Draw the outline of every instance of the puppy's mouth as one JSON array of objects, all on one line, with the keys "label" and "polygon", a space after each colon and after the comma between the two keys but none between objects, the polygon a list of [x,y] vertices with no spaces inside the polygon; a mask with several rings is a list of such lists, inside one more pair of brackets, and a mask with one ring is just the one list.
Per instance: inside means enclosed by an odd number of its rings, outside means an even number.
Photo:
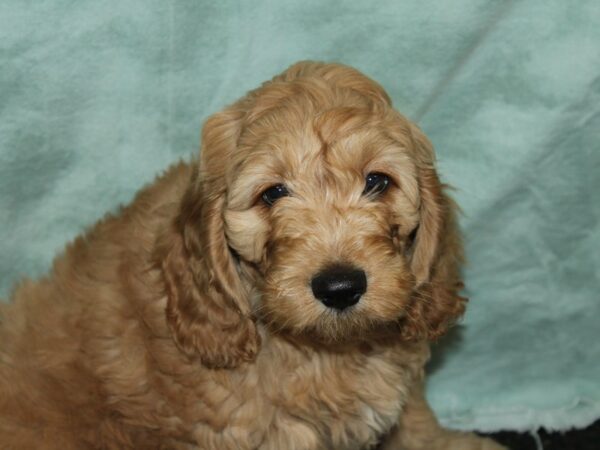
[{"label": "puppy's mouth", "polygon": [[379,264],[363,265],[356,261],[336,261],[319,264],[307,275],[292,271],[289,265],[276,265],[265,271],[269,275],[258,278],[258,296],[254,304],[256,317],[273,333],[329,344],[353,344],[389,335],[386,330],[393,329],[396,334],[404,316],[409,287],[403,275],[402,267],[395,259],[383,261]]},{"label": "puppy's mouth", "polygon": [[355,306],[341,311],[334,309],[329,309],[323,312],[319,319],[313,324],[300,332],[297,336],[303,336],[311,341],[323,343],[329,346],[344,345],[352,345],[364,342],[384,340],[391,336],[397,336],[401,327],[401,319],[390,321],[370,318],[360,312],[360,308]]}]

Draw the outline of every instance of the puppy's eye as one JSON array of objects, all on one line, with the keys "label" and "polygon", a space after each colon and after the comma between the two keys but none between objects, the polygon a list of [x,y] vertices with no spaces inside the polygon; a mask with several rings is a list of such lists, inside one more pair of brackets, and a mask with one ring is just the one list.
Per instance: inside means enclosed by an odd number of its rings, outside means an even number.
[{"label": "puppy's eye", "polygon": [[406,242],[406,244],[407,248],[411,248],[413,245],[415,241],[419,226],[417,225],[409,234],[407,237]]},{"label": "puppy's eye", "polygon": [[289,192],[285,186],[281,184],[277,184],[267,189],[262,193],[261,197],[264,203],[268,205],[268,206],[272,206],[278,199],[282,197],[289,196]]},{"label": "puppy's eye", "polygon": [[367,175],[365,179],[365,187],[363,191],[363,195],[378,195],[382,193],[387,190],[391,182],[390,178],[386,175],[381,173],[376,172],[372,172]]}]

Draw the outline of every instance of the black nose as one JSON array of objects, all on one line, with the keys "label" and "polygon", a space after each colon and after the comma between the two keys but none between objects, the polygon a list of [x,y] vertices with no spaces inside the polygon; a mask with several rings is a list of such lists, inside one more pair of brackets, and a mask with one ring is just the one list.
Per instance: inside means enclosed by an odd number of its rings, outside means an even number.
[{"label": "black nose", "polygon": [[351,268],[337,266],[325,270],[316,275],[311,282],[311,286],[314,296],[321,301],[327,306],[335,309],[342,310],[357,303],[366,290],[367,286],[366,276],[364,271]]}]

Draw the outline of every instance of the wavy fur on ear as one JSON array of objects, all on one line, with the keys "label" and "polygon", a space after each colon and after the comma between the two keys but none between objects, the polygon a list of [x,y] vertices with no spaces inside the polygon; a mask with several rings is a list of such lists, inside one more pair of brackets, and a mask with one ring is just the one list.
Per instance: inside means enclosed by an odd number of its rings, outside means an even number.
[{"label": "wavy fur on ear", "polygon": [[225,192],[222,168],[227,166],[220,160],[231,153],[236,141],[238,123],[236,115],[227,110],[210,118],[204,126],[200,168],[195,173],[181,203],[179,214],[170,231],[162,241],[162,268],[168,296],[167,319],[175,341],[181,350],[191,357],[199,357],[204,365],[214,368],[234,368],[242,362],[253,360],[260,346],[260,337],[251,316],[247,293],[242,284],[226,239],[223,220]]},{"label": "wavy fur on ear", "polygon": [[434,339],[442,335],[464,311],[467,299],[458,294],[464,285],[460,275],[460,265],[463,259],[462,245],[455,215],[457,207],[445,193],[434,168],[435,158],[431,143],[417,127],[411,124],[409,129],[415,152],[421,201],[420,210],[420,223],[415,239],[411,259],[411,267],[416,279],[416,292],[403,328],[403,337],[410,339],[428,338]]}]

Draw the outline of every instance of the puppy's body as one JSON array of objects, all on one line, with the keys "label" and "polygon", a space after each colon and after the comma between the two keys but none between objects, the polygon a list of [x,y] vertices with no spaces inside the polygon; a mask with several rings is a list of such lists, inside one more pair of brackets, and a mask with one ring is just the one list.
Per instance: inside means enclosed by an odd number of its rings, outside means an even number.
[{"label": "puppy's body", "polygon": [[[243,183],[247,157],[238,160],[218,147],[233,137],[216,117],[205,129],[201,168],[180,163],[139,194],[133,203],[77,239],[55,263],[51,275],[37,282],[23,281],[14,293],[13,302],[0,310],[0,449],[303,449],[367,449],[381,442],[389,449],[499,449],[491,441],[440,429],[422,397],[423,367],[429,355],[427,336],[462,311],[462,302],[454,293],[458,285],[457,264],[461,257],[451,217],[435,229],[444,234],[433,253],[422,246],[409,252],[399,242],[414,226],[414,213],[398,191],[385,200],[408,211],[388,239],[371,235],[387,225],[384,206],[356,195],[340,201],[344,193],[323,197],[341,211],[329,241],[322,234],[302,235],[285,218],[284,205],[267,210],[242,197],[253,188]],[[360,303],[347,311],[332,312],[320,305],[303,286],[306,276],[333,258],[365,265],[370,285]],[[235,135],[236,146],[258,148],[252,139],[264,142],[258,130]],[[304,206],[303,213],[313,226],[328,231],[321,210]],[[311,204],[310,193],[297,183],[288,208],[301,198]],[[321,245],[324,263],[315,253],[313,262],[293,257]],[[418,275],[426,258],[435,258],[432,274]],[[420,233],[431,231],[426,215],[420,212]],[[276,215],[269,235],[261,224],[272,214]],[[285,76],[291,80],[304,77],[302,67]],[[239,178],[220,170],[235,163]],[[353,239],[345,241],[343,227],[354,227]],[[437,310],[427,311],[434,300],[445,295]],[[420,275],[430,279],[428,291],[421,288]],[[307,65],[310,77],[313,70],[330,66]],[[234,122],[231,110],[220,117]],[[274,99],[259,93],[254,101]],[[336,154],[336,142],[330,141],[330,154]],[[220,180],[227,193],[212,186]],[[362,210],[370,208],[368,223]],[[306,148],[311,141],[301,132]],[[270,128],[278,125],[265,117]],[[297,180],[308,175],[291,174]]]},{"label": "puppy's body", "polygon": [[167,300],[151,250],[161,230],[167,227],[190,176],[191,168],[181,165],[172,169],[156,184],[142,192],[133,204],[114,217],[109,217],[83,237],[77,239],[57,261],[51,276],[36,283],[25,281],[14,294],[14,303],[2,309],[0,384],[0,448],[81,449],[83,442],[91,448],[161,448],[155,444],[164,439],[175,448],[178,441],[198,444],[199,448],[245,449],[344,448],[362,448],[358,443],[373,443],[396,423],[410,384],[416,380],[428,352],[424,345],[398,345],[369,348],[338,348],[326,352],[263,332],[262,349],[255,362],[235,371],[207,369],[185,357],[174,344],[164,318]]}]

